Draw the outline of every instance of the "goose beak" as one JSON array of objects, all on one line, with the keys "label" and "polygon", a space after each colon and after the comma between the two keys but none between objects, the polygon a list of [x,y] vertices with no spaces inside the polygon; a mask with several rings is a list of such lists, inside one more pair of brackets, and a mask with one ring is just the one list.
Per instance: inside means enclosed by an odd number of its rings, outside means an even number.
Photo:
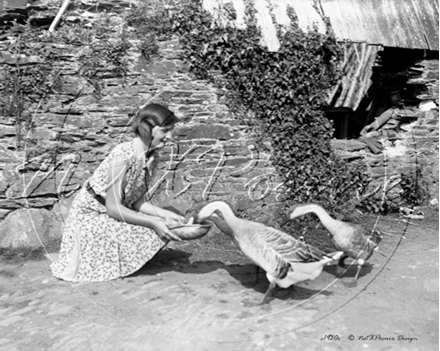
[{"label": "goose beak", "polygon": [[211,214],[212,215],[200,217],[199,213],[197,213],[194,217],[194,223],[201,224],[205,223],[208,219],[209,221],[211,217],[218,217],[215,213]]},{"label": "goose beak", "polygon": [[206,219],[204,218],[200,218],[200,217],[197,213],[194,217],[194,223],[199,224],[200,224]]}]

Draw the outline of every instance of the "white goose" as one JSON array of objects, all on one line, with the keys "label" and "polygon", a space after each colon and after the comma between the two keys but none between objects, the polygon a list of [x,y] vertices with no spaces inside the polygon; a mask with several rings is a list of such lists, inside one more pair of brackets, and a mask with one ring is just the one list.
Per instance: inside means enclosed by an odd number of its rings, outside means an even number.
[{"label": "white goose", "polygon": [[266,303],[276,285],[282,288],[287,288],[299,282],[314,279],[319,276],[325,266],[341,257],[343,252],[327,254],[316,248],[296,239],[281,231],[257,222],[237,218],[228,204],[222,201],[214,201],[203,207],[197,215],[197,222],[201,222],[207,219],[211,220],[218,228],[230,237],[246,256],[252,260],[257,266],[265,270],[267,278],[270,284],[260,304]]},{"label": "white goose", "polygon": [[320,205],[314,204],[303,204],[292,207],[289,221],[310,212],[315,213],[319,218],[321,222],[331,235],[331,239],[336,248],[344,252],[344,255],[340,258],[338,264],[340,274],[342,269],[345,269],[344,260],[349,257],[357,261],[357,271],[352,284],[356,284],[360,270],[364,263],[372,256],[373,252],[377,250],[382,238],[379,231],[375,230],[369,230],[365,227],[359,224],[353,224],[334,219]]}]

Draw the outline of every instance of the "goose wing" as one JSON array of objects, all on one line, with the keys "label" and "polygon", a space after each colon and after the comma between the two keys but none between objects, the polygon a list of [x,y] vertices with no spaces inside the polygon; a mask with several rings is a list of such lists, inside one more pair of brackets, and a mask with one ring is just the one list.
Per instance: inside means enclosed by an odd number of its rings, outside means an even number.
[{"label": "goose wing", "polygon": [[258,235],[252,235],[254,236],[239,237],[235,240],[243,253],[263,269],[269,274],[279,279],[285,278],[290,267],[290,262],[277,252],[269,245]]},{"label": "goose wing", "polygon": [[363,226],[357,225],[353,226],[354,230],[349,246],[344,250],[350,257],[355,258],[355,257],[359,258],[368,259],[372,255],[373,251],[377,246],[380,239],[377,239],[377,233],[374,232],[372,233]]},{"label": "goose wing", "polygon": [[261,225],[258,231],[258,240],[261,241],[261,246],[271,251],[273,255],[280,257],[283,261],[291,263],[306,262],[317,260],[321,260],[326,253],[306,243],[296,239],[289,235],[281,231],[274,228]]},{"label": "goose wing", "polygon": [[232,224],[217,216],[213,216],[210,218],[220,230],[232,238],[233,241],[236,245],[245,255],[269,274],[278,279],[283,279],[287,274],[291,264],[281,256],[276,253],[273,249],[265,244],[265,242],[260,239],[258,232],[262,230],[261,226],[257,223],[249,221],[241,220],[236,221]]}]

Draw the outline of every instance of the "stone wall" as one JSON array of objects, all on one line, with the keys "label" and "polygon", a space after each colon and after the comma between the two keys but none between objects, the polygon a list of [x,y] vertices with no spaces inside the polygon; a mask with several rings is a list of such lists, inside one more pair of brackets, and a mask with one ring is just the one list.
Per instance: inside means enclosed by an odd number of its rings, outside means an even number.
[{"label": "stone wall", "polygon": [[[138,53],[132,51],[130,72],[126,78],[115,78],[107,71],[100,80],[101,87],[99,97],[90,82],[76,74],[81,47],[64,47],[57,93],[42,105],[33,104],[28,112],[34,126],[24,139],[24,146],[16,148],[17,136],[13,118],[0,117],[0,247],[19,246],[26,242],[30,245],[39,246],[40,242],[57,241],[61,236],[63,222],[76,192],[110,150],[119,143],[130,139],[129,128],[130,117],[139,106],[147,102],[156,102],[166,104],[183,121],[176,127],[174,143],[164,148],[160,154],[154,176],[150,184],[151,201],[162,206],[171,205],[185,213],[196,203],[218,199],[224,199],[232,203],[237,211],[244,211],[261,221],[270,222],[278,206],[279,178],[268,160],[270,154],[257,148],[247,127],[231,114],[222,98],[208,82],[195,79],[181,60],[177,40],[161,42],[160,57],[147,64]],[[16,65],[16,58],[1,47],[0,65]],[[21,58],[21,63],[33,64],[32,60]]]}]

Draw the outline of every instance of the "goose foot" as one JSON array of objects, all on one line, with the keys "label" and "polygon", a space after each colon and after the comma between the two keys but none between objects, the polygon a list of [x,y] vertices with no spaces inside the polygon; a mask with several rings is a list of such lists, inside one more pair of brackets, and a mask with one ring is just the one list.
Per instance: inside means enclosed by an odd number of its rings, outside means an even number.
[{"label": "goose foot", "polygon": [[356,274],[354,278],[354,282],[355,281],[357,280],[361,269],[364,263],[364,260],[359,259],[358,262],[357,270]]},{"label": "goose foot", "polygon": [[270,283],[268,288],[263,298],[260,303],[245,301],[243,301],[244,306],[247,307],[251,307],[260,306],[268,303],[269,300],[276,285],[275,283]]},{"label": "goose foot", "polygon": [[272,294],[274,289],[275,289],[276,284],[274,283],[270,283],[268,288],[261,302],[261,304],[265,304],[268,301]]},{"label": "goose foot", "polygon": [[243,301],[243,306],[246,307],[256,307],[258,306],[265,310],[270,309],[270,306],[268,302],[262,303],[262,301],[259,302]]},{"label": "goose foot", "polygon": [[246,307],[254,307],[260,305],[260,303],[247,301],[243,301],[243,306]]},{"label": "goose foot", "polygon": [[355,279],[351,280],[347,282],[344,283],[345,286],[351,288],[356,287],[357,285],[357,281],[358,280]]},{"label": "goose foot", "polygon": [[359,259],[358,262],[357,271],[354,278],[349,282],[345,283],[346,286],[352,288],[357,286],[357,282],[359,274],[363,264],[365,263],[364,260]]}]

